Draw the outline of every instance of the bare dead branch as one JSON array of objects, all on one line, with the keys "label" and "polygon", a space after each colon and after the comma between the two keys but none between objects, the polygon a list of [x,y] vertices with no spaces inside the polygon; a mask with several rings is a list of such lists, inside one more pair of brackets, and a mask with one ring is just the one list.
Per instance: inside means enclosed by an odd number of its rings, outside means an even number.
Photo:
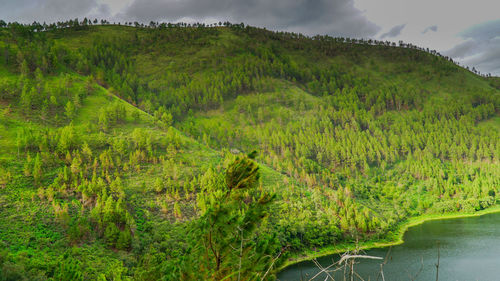
[{"label": "bare dead branch", "polygon": [[342,256],[341,261],[340,259],[339,264],[341,264],[345,261],[351,259],[355,259],[359,258],[370,259],[383,260],[383,258],[381,257],[372,256],[364,255],[347,255],[349,254]]},{"label": "bare dead branch", "polygon": [[327,280],[328,278],[329,277],[333,280],[335,279],[329,274],[330,273],[326,270],[330,267],[334,265],[335,265],[335,263],[326,268],[323,268],[315,258],[313,261],[316,265],[321,271],[314,276],[314,277],[308,280],[313,280],[316,276],[323,272],[327,275]]},{"label": "bare dead branch", "polygon": [[362,281],[364,281],[364,280],[358,273],[354,271],[353,273]]},{"label": "bare dead branch", "polygon": [[410,275],[410,279],[411,281],[416,280],[416,279],[421,272],[423,271],[424,266],[423,259],[423,255],[421,258],[421,265],[419,270],[412,279]]},{"label": "bare dead branch", "polygon": [[309,281],[313,280],[317,277],[322,273],[332,267],[338,264],[339,263],[334,263],[330,265],[325,268],[321,269],[320,267],[321,271],[316,274],[311,278],[310,277]]},{"label": "bare dead branch", "polygon": [[379,280],[379,277],[382,277],[382,281],[385,281],[385,277],[384,275],[383,268],[387,263],[390,256],[390,254],[392,250],[392,246],[391,246],[388,251],[385,258],[383,263],[380,264],[380,271],[378,276],[377,277],[377,281]]},{"label": "bare dead branch", "polygon": [[288,247],[283,247],[280,252],[273,260],[271,264],[261,279],[261,281],[263,281],[265,278],[267,276],[274,265],[274,264],[279,258],[287,248]]},{"label": "bare dead branch", "polygon": [[438,257],[436,267],[436,281],[438,281],[439,277],[439,270],[440,254],[439,240],[437,243]]}]

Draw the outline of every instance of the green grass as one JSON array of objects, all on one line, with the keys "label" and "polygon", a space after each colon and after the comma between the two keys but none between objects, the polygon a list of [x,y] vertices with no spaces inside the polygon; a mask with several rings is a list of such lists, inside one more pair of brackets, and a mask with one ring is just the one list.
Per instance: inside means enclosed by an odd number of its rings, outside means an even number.
[{"label": "green grass", "polygon": [[[199,29],[166,29],[155,33],[150,29],[111,25],[93,27],[81,31],[65,30],[46,34],[48,39],[76,54],[79,49],[93,46],[95,37],[118,42],[115,50],[133,69],[99,69],[102,65],[93,65],[92,75],[106,87],[93,83],[94,90],[81,101],[72,120],[65,117],[64,106],[89,78],[70,64],[61,66],[43,78],[51,92],[56,91],[67,73],[73,86],[58,93],[59,101],[45,121],[41,116],[39,103],[30,110],[21,108],[19,98],[0,100],[0,182],[8,171],[11,175],[5,188],[0,188],[0,248],[4,243],[10,260],[40,272],[54,271],[64,251],[79,258],[92,280],[102,273],[109,278],[119,271],[130,278],[147,251],[163,253],[162,262],[177,261],[196,241],[185,241],[180,237],[200,213],[197,202],[201,176],[211,167],[222,174],[221,165],[235,150],[245,154],[257,149],[261,176],[260,187],[277,194],[264,230],[266,235],[275,235],[283,245],[291,245],[294,250],[280,268],[300,261],[351,249],[355,246],[350,238],[354,233],[359,236],[361,249],[401,244],[404,232],[410,227],[428,220],[483,214],[500,210],[498,205],[472,214],[468,212],[493,191],[497,197],[499,168],[495,140],[500,128],[496,80],[483,78],[434,56],[419,51],[388,47],[338,43],[334,53],[326,53],[312,40],[266,36],[264,31],[246,32],[224,27],[198,33]],[[129,250],[118,250],[108,246],[104,238],[93,235],[86,241],[70,244],[68,230],[56,217],[57,204],[69,204],[70,218],[89,217],[95,198],[89,199],[87,208],[81,209],[81,192],[62,190],[52,202],[39,198],[39,192],[58,185],[55,179],[65,166],[70,171],[81,147],[72,151],[53,151],[57,158],[43,167],[44,174],[40,184],[35,184],[28,159],[37,156],[36,146],[28,157],[23,151],[18,155],[16,143],[18,131],[22,128],[58,133],[71,122],[82,142],[91,143],[92,160],[85,162],[87,170],[97,162],[96,175],[110,182],[120,176],[123,186],[125,208],[134,219],[134,240]],[[240,92],[225,92],[223,101],[214,105],[201,106],[200,101],[225,85],[210,82],[230,76],[235,71],[258,82],[245,81]],[[117,102],[125,108],[126,117],[106,130],[100,128],[99,117],[103,108]],[[315,92],[316,75],[324,75],[329,68],[335,69],[333,90]],[[174,112],[174,126],[167,128],[142,109]],[[128,103],[133,97],[120,98],[122,86],[140,84],[142,91],[137,90],[138,107]],[[120,141],[125,142],[126,150],[121,156],[113,155],[110,160],[120,168],[109,172],[103,168],[107,152],[119,151]],[[450,160],[450,155],[440,155],[433,150],[445,151],[458,142],[464,152],[461,159]],[[133,167],[120,166],[137,151],[145,153],[147,159]],[[152,149],[132,147],[137,131],[147,136]],[[0,63],[0,78],[13,81],[19,77],[18,73]],[[413,104],[396,108],[398,93],[409,94],[417,100]],[[254,76],[252,71],[281,63],[281,73],[264,72]],[[487,117],[477,113],[479,102],[494,107]],[[161,179],[169,191],[155,191],[155,183]],[[174,205],[180,203],[181,216],[174,213]],[[192,183],[196,185],[188,195],[184,188]],[[182,96],[182,91],[204,92]],[[151,109],[143,105],[146,100],[153,102]],[[174,108],[180,104],[184,106],[176,115]],[[374,97],[377,103],[371,104],[365,100]],[[94,176],[90,173],[85,177],[89,182]],[[0,47],[12,41],[0,41]],[[240,63],[249,69],[239,70]],[[169,100],[177,94],[183,98]],[[435,144],[429,136],[442,142]]]},{"label": "green grass", "polygon": [[483,126],[491,128],[493,130],[500,130],[500,116],[496,116],[490,119],[479,123],[479,126]]}]

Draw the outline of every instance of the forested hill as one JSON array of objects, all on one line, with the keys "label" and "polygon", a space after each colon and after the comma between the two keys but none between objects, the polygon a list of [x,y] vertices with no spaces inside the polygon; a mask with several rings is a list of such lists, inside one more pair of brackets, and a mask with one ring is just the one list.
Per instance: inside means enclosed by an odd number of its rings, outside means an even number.
[{"label": "forested hill", "polygon": [[490,207],[496,203],[500,186],[500,84],[497,77],[482,77],[435,53],[407,44],[322,36],[311,37],[227,23],[212,26],[152,23],[148,26],[96,25],[86,20],[44,25],[0,24],[0,280],[251,280],[272,279],[276,269],[291,257],[340,244],[392,239],[399,226],[409,218],[432,213],[473,212]]}]

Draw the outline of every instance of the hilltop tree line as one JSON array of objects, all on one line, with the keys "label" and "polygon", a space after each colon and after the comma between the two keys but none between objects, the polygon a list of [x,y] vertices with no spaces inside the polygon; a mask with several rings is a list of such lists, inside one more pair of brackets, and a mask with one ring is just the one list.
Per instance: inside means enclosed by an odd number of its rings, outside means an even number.
[{"label": "hilltop tree line", "polygon": [[[395,45],[375,40],[336,38],[325,36],[310,37],[288,32],[272,32],[247,26],[225,22],[212,25],[177,23],[152,23],[142,32],[134,31],[130,38],[95,38],[91,46],[74,51],[61,44],[55,44],[46,31],[53,31],[49,26],[36,23],[25,25],[14,23],[4,24],[16,39],[15,48],[9,44],[3,47],[4,61],[22,74],[27,75],[39,69],[43,73],[54,73],[63,67],[69,67],[85,75],[92,74],[101,85],[110,86],[120,96],[147,111],[152,113],[160,107],[178,120],[190,110],[216,108],[220,106],[224,100],[234,98],[236,94],[264,89],[261,77],[283,78],[301,83],[315,93],[322,94],[332,94],[348,85],[358,85],[360,81],[340,71],[341,67],[326,68],[311,64],[302,65],[283,53],[277,45],[296,50],[314,49],[328,56],[333,56],[343,53],[352,54],[354,60],[359,60],[359,55],[365,47],[374,45],[386,48]],[[210,39],[218,36],[221,31],[212,26],[223,26],[232,30],[236,33],[256,39],[242,54],[223,59],[216,57],[207,58],[187,65],[189,71],[178,69],[166,72],[160,80],[147,79],[137,72],[137,63],[134,57],[139,49],[149,49],[155,44],[169,43],[174,47],[182,48],[182,44],[188,40],[201,47],[209,45]],[[421,62],[427,61],[435,65],[439,73],[454,72],[454,68],[440,60],[432,58],[440,55],[436,52],[418,48],[413,45],[400,42],[400,48],[389,48],[388,54],[400,57],[409,57]],[[86,19],[80,22],[76,19],[55,24],[55,30],[78,29],[77,26],[88,27],[93,22]],[[191,70],[204,69],[211,66],[215,71],[209,75],[204,75],[202,79],[193,79]],[[26,29],[32,36],[14,36],[23,33],[17,29]]]},{"label": "hilltop tree line", "polygon": [[[0,28],[8,28],[13,33],[21,37],[25,37],[29,38],[47,31],[64,31],[65,29],[80,30],[88,30],[89,27],[95,25],[116,25],[133,26],[137,28],[160,29],[158,30],[181,28],[205,29],[209,29],[219,27],[225,27],[237,30],[243,30],[248,34],[265,32],[268,37],[275,39],[291,39],[300,40],[309,39],[316,42],[316,45],[327,54],[332,54],[332,45],[337,45],[341,43],[347,46],[350,44],[405,48],[422,51],[445,59],[459,66],[460,64],[450,57],[442,55],[438,51],[418,46],[411,43],[405,43],[404,41],[394,42],[372,39],[341,37],[334,37],[327,35],[323,35],[307,36],[299,33],[289,32],[269,32],[264,29],[257,28],[241,23],[222,22],[210,23],[202,23],[198,22],[194,23],[176,22],[178,23],[151,21],[147,24],[135,21],[116,22],[112,23],[105,19],[92,19],[84,18],[82,21],[77,18],[65,21],[60,21],[49,24],[45,23],[34,22],[30,24],[24,24],[16,22],[6,22],[0,19]],[[491,77],[491,73],[483,74],[474,67],[465,66],[466,69],[476,74],[486,77]]]}]

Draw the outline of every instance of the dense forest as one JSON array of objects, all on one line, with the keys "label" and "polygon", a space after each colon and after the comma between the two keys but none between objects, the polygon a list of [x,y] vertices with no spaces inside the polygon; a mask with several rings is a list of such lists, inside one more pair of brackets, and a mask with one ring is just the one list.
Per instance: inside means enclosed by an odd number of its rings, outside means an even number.
[{"label": "dense forest", "polygon": [[104,20],[74,20],[49,24],[0,23],[0,280],[273,280],[277,269],[291,257],[341,243],[390,240],[405,220],[425,214],[480,211],[497,203],[500,184],[500,93],[498,79],[465,69],[438,53],[409,44],[324,36],[311,37],[287,32],[275,32],[236,23],[198,24],[137,23],[111,24]]}]

